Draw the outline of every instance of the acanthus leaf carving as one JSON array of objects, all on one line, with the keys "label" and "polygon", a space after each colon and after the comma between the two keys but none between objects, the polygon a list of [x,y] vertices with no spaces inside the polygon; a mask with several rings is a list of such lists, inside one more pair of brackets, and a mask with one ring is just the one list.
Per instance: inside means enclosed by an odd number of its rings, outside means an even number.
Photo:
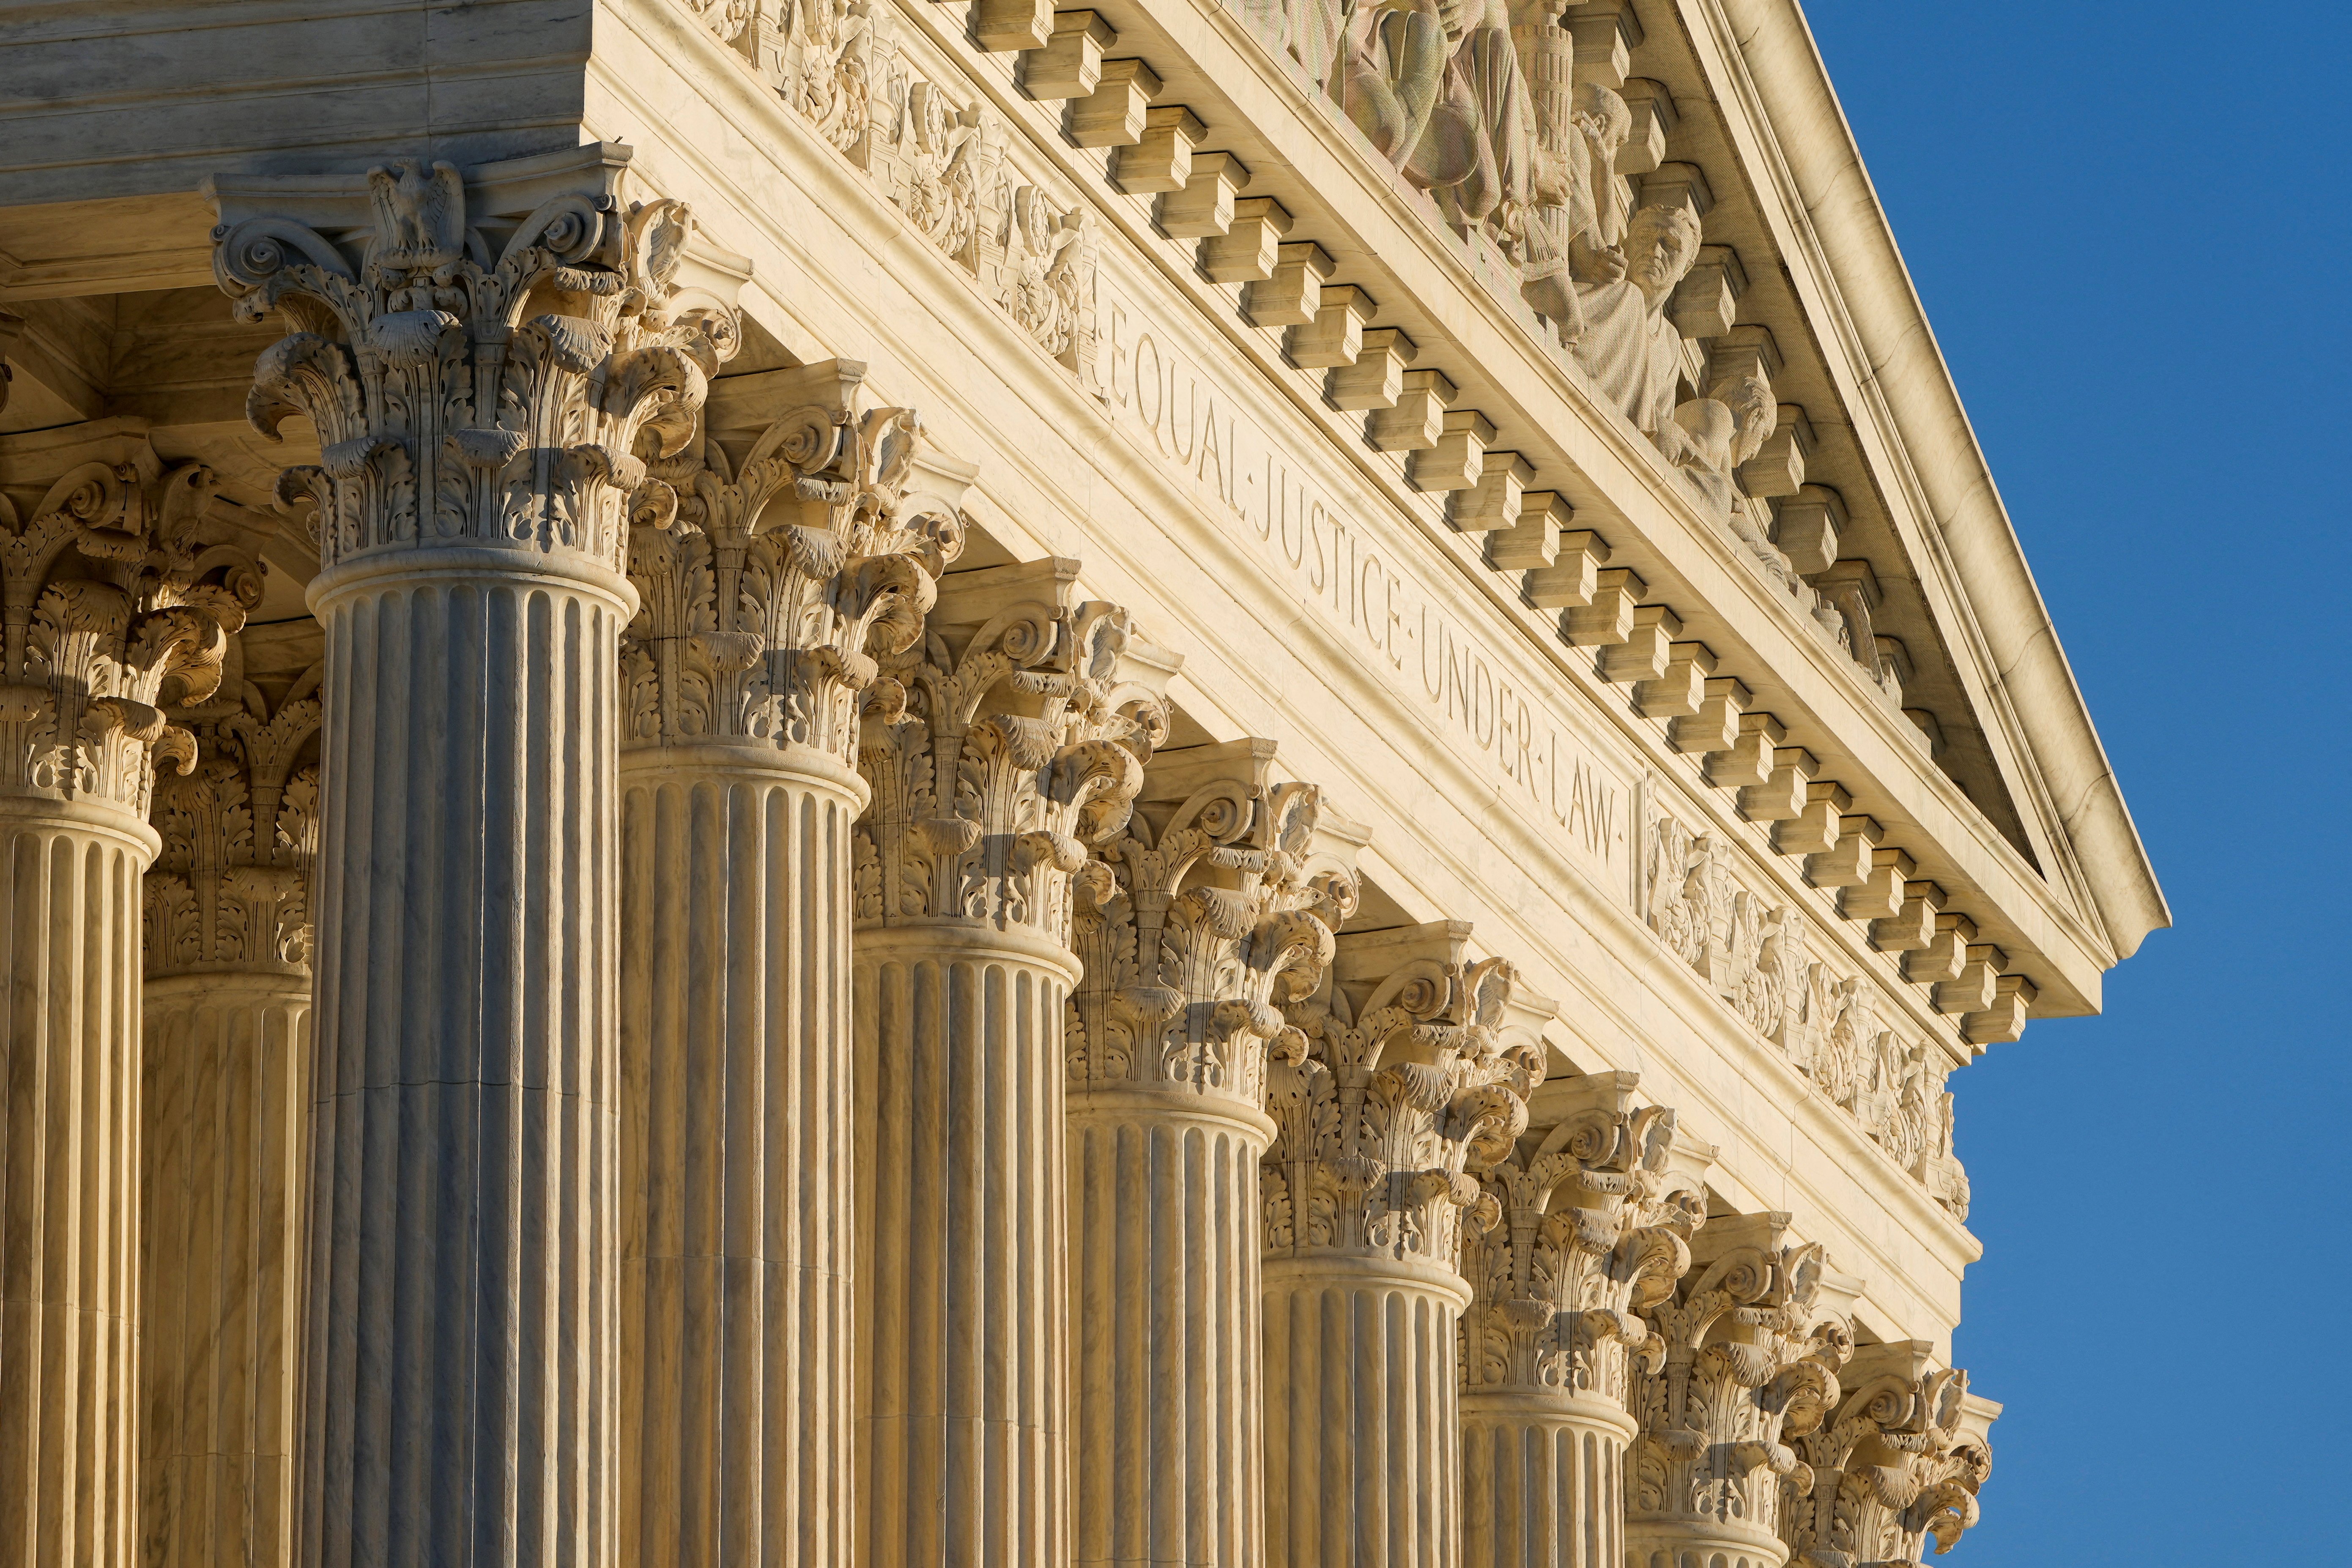
[{"label": "acanthus leaf carving", "polygon": [[721,739],[812,748],[854,767],[860,731],[856,702],[880,672],[877,660],[902,653],[919,640],[942,571],[961,552],[966,524],[951,500],[919,489],[916,472],[925,437],[915,412],[896,406],[856,411],[853,393],[788,410],[753,441],[739,468],[709,435],[677,458],[656,460],[632,507],[631,582],[638,588],[640,610],[622,638],[628,746]]},{"label": "acanthus leaf carving", "polygon": [[1395,1259],[1459,1272],[1465,1235],[1482,1234],[1502,1220],[1500,1205],[1477,1177],[1507,1157],[1527,1122],[1527,1100],[1545,1070],[1539,1044],[1507,1039],[1506,1020],[1517,982],[1515,967],[1501,959],[1471,960],[1457,934],[1440,926],[1433,951],[1402,956],[1376,976],[1342,979],[1336,964],[1315,994],[1283,1007],[1288,1024],[1270,1054],[1265,1106],[1278,1130],[1261,1163],[1264,1244],[1268,1258],[1338,1255]]},{"label": "acanthus leaf carving", "polygon": [[1238,767],[1190,787],[1191,760],[1178,752],[1171,770],[1187,778],[1181,797],[1139,804],[1118,837],[1097,846],[1087,876],[1079,878],[1075,943],[1085,974],[1071,1000],[1065,1050],[1072,1089],[1138,1085],[1217,1096],[1256,1108],[1264,1099],[1268,1047],[1289,1027],[1280,1007],[1317,990],[1335,951],[1334,934],[1356,906],[1352,874],[1314,859],[1322,796],[1312,784],[1272,783],[1260,769]]},{"label": "acanthus leaf carving", "polygon": [[229,640],[262,594],[261,570],[238,528],[212,512],[219,483],[212,469],[194,462],[167,467],[141,435],[94,426],[86,443],[68,445],[51,463],[62,471],[23,480],[26,510],[0,496],[0,789],[55,798],[100,801],[143,819],[149,811],[157,770],[184,774],[197,763],[194,738],[165,711],[173,705],[205,701],[220,684]]},{"label": "acanthus leaf carving", "polygon": [[1821,1246],[1785,1240],[1786,1215],[1715,1222],[1711,1233],[1730,1225],[1735,1234],[1716,1238],[1715,1256],[1643,1312],[1665,1351],[1657,1366],[1636,1370],[1634,1412],[1641,1429],[1629,1458],[1629,1522],[1635,1534],[1749,1541],[1769,1539],[1777,1531],[1785,1485],[1801,1492],[1811,1478],[1789,1443],[1817,1426],[1840,1398],[1839,1370],[1853,1351],[1850,1331],[1820,1300],[1826,1267]]},{"label": "acanthus leaf carving", "polygon": [[1072,601],[1073,563],[1047,561],[1043,569],[1018,566],[970,574],[959,585],[973,601],[991,599],[992,611],[975,626],[932,620],[919,639],[878,661],[879,675],[866,693],[858,762],[874,803],[856,826],[853,843],[854,908],[858,920],[888,925],[917,919],[962,919],[1002,930],[1024,927],[1066,945],[1071,937],[1071,882],[1087,865],[1087,849],[1120,833],[1142,783],[1143,765],[1167,734],[1167,710],[1151,685],[1121,677],[1137,639],[1130,616],[1112,604]]},{"label": "acanthus leaf carving", "polygon": [[320,703],[304,683],[273,707],[258,687],[238,679],[235,698],[185,710],[193,765],[182,776],[164,778],[156,790],[152,818],[162,847],[146,893],[146,972],[150,979],[180,973],[225,972],[307,973],[312,943],[310,885],[318,833],[319,773],[314,743],[323,719]]},{"label": "acanthus leaf carving", "polygon": [[1706,1218],[1704,1195],[1674,1183],[1669,1167],[1676,1121],[1671,1110],[1633,1107],[1612,1080],[1628,1075],[1605,1075],[1603,1079],[1558,1080],[1544,1094],[1578,1101],[1549,1127],[1525,1135],[1518,1149],[1486,1173],[1484,1185],[1501,1208],[1502,1223],[1464,1246],[1465,1268],[1475,1299],[1461,1325],[1463,1392],[1539,1393],[1601,1399],[1622,1410],[1629,1403],[1632,1369],[1662,1364],[1665,1346],[1638,1313],[1670,1294],[1690,1265],[1690,1237]]},{"label": "acanthus leaf carving", "polygon": [[1936,1366],[1925,1342],[1873,1345],[1856,1352],[1847,1370],[1843,1395],[1814,1429],[1793,1439],[1811,1484],[1802,1492],[1784,1484],[1780,1531],[1793,1562],[1813,1568],[1863,1568],[1924,1562],[1931,1539],[1936,1555],[1948,1551],[1979,1519],[1978,1494],[1990,1473],[1990,1446],[1978,1403],[1969,1398],[1966,1372]]},{"label": "acanthus leaf carving", "polygon": [[618,572],[625,565],[630,500],[646,479],[646,458],[675,455],[688,440],[710,376],[735,350],[739,331],[731,309],[676,285],[694,226],[685,204],[663,198],[624,205],[592,172],[582,178],[594,188],[552,196],[509,228],[489,213],[470,223],[465,179],[454,164],[401,160],[368,171],[371,221],[354,258],[322,233],[269,214],[224,221],[214,232],[215,278],[244,321],[281,314],[290,330],[259,359],[247,410],[253,426],[273,439],[288,415],[305,415],[318,432],[321,464],[287,471],[280,499],[310,500],[323,567],[387,546],[491,545],[529,554],[568,551]]}]

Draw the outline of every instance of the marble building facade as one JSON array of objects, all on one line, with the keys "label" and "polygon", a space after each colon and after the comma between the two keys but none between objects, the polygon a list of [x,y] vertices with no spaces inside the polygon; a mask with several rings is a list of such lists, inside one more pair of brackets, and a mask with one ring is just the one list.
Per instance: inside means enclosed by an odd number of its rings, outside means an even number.
[{"label": "marble building facade", "polygon": [[147,0],[0,10],[0,805],[7,996],[0,1092],[0,1568],[1190,1564],[1208,1568],[1888,1568],[1953,1549],[1988,1504],[1997,1405],[1951,1356],[1973,1237],[1948,1077],[2043,1016],[2082,1015],[2167,909],[1794,0],[511,0],[415,10],[352,0]]}]

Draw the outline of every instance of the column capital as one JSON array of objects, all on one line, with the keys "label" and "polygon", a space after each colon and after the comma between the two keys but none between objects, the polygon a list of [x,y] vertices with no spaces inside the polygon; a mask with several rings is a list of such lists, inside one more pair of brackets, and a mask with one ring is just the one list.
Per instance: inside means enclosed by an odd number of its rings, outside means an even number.
[{"label": "column capital", "polygon": [[229,638],[262,595],[261,573],[243,528],[214,506],[219,485],[213,470],[198,463],[166,464],[136,422],[110,420],[68,431],[0,438],[0,794],[96,803],[145,821],[159,760],[184,773],[196,763],[194,737],[166,716],[167,706],[204,702],[218,689]]},{"label": "column capital", "polygon": [[1831,1269],[1821,1244],[1797,1242],[1783,1213],[1711,1222],[1696,1265],[1675,1292],[1653,1304],[1643,1314],[1664,1345],[1662,1364],[1637,1378],[1636,1415],[1642,1426],[1632,1458],[1629,1512],[1640,1528],[1760,1542],[1771,1539],[1785,1479],[1802,1496],[1811,1475],[1787,1441],[1814,1430],[1840,1399],[1839,1370],[1853,1352],[1852,1333],[1837,1305],[1859,1291],[1859,1283]]},{"label": "column capital", "polygon": [[1289,1003],[1268,1071],[1266,1107],[1280,1131],[1266,1156],[1261,1188],[1267,1258],[1346,1255],[1458,1270],[1461,1230],[1483,1233],[1502,1219],[1500,1202],[1482,1190],[1477,1175],[1508,1156],[1528,1119],[1527,1098],[1544,1072],[1542,1048],[1515,1015],[1516,968],[1506,959],[1471,957],[1467,923],[1443,921],[1421,927],[1339,938],[1339,955],[1316,994]]},{"label": "column capital", "polygon": [[865,700],[859,767],[873,792],[873,806],[857,826],[853,863],[853,904],[858,921],[887,926],[928,919],[1028,931],[1066,946],[1070,939],[1070,879],[1087,864],[1087,847],[1114,838],[1126,826],[1149,759],[1168,731],[1162,691],[1179,659],[1141,639],[1124,608],[1076,597],[1076,562],[1055,559],[951,575],[921,638],[883,660]]},{"label": "column capital", "polygon": [[1100,845],[1077,878],[1076,945],[1086,970],[1073,1000],[1065,1051],[1073,1089],[1144,1087],[1236,1100],[1255,1110],[1263,1102],[1266,1045],[1289,1027],[1279,1006],[1315,992],[1335,951],[1335,932],[1356,907],[1352,866],[1331,851],[1347,832],[1318,834],[1328,812],[1317,785],[1273,780],[1273,742],[1247,740],[1160,753],[1153,758],[1126,826]]},{"label": "column capital", "polygon": [[561,557],[618,577],[625,563],[629,515],[663,504],[646,461],[677,455],[690,438],[709,377],[738,346],[740,331],[730,296],[749,266],[695,244],[695,221],[681,201],[627,197],[627,149],[596,144],[462,171],[447,162],[389,161],[357,180],[339,175],[209,182],[206,190],[223,219],[214,231],[215,279],[246,322],[279,315],[290,330],[258,360],[247,416],[270,439],[290,415],[310,418],[322,460],[287,468],[278,484],[282,501],[310,500],[322,569],[404,551],[468,547],[523,560]]},{"label": "column capital", "polygon": [[1930,1535],[1937,1554],[1948,1551],[1979,1519],[1978,1492],[1990,1473],[1990,1420],[2000,1407],[1969,1394],[1967,1373],[1937,1365],[1926,1342],[1901,1342],[1858,1348],[1843,1372],[1843,1398],[1816,1428],[1794,1440],[1811,1485],[1784,1480],[1782,1533],[1794,1563],[1804,1568],[1861,1568],[1872,1563],[1924,1561]]},{"label": "column capital", "polygon": [[877,677],[877,657],[902,653],[921,637],[940,574],[961,552],[966,524],[956,506],[971,469],[928,450],[920,418],[909,408],[857,406],[863,365],[837,360],[755,378],[781,410],[732,461],[719,436],[704,431],[675,458],[656,459],[633,504],[629,573],[640,606],[624,638],[627,745],[737,741],[773,747],[807,746],[854,767],[859,733],[855,700]]},{"label": "column capital", "polygon": [[307,980],[312,942],[309,887],[317,842],[320,778],[313,743],[323,720],[313,671],[272,705],[260,688],[239,678],[230,699],[179,710],[192,732],[196,762],[187,772],[158,782],[152,817],[162,848],[143,884],[145,973],[150,980],[183,973],[274,973]]},{"label": "column capital", "polygon": [[1673,1170],[1677,1117],[1670,1108],[1632,1104],[1636,1074],[1613,1072],[1552,1080],[1535,1091],[1529,1132],[1484,1178],[1485,1192],[1500,1206],[1502,1224],[1464,1246],[1465,1268],[1475,1295],[1465,1319],[1464,1391],[1593,1395],[1622,1410],[1630,1402],[1629,1366],[1636,1360],[1653,1372],[1664,1366],[1666,1343],[1638,1313],[1668,1299],[1691,1263],[1691,1236],[1705,1221],[1705,1197]]}]

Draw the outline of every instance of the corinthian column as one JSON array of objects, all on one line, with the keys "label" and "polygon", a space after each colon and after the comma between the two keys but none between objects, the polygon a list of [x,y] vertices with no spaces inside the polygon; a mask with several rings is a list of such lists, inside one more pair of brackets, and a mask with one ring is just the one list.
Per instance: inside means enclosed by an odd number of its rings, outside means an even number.
[{"label": "corinthian column", "polygon": [[1810,1485],[1785,1484],[1780,1527],[1793,1563],[1808,1568],[1853,1568],[1877,1562],[1925,1563],[1930,1552],[1946,1553],[1979,1519],[1978,1492],[1991,1470],[1988,1426],[2000,1407],[1969,1394],[1967,1373],[1937,1366],[1927,1342],[1901,1342],[1858,1348],[1843,1370],[1843,1396],[1832,1415],[1794,1442]]},{"label": "corinthian column", "polygon": [[781,417],[732,462],[716,438],[656,470],[676,497],[641,510],[630,566],[644,607],[623,640],[627,701],[622,756],[623,1561],[650,1568],[720,1563],[836,1568],[848,1562],[852,1504],[850,831],[868,795],[857,772],[857,697],[876,678],[875,654],[897,654],[920,636],[938,573],[962,544],[952,497],[915,495],[920,428],[907,409],[855,410],[861,365],[835,363],[763,380]]},{"label": "corinthian column", "polygon": [[192,773],[161,781],[152,811],[163,850],[145,884],[143,1331],[141,1532],[148,1568],[286,1568],[292,1562],[310,1032],[309,879],[317,830],[318,769],[305,762],[321,720],[319,701],[296,692],[316,651],[301,647],[297,665],[264,688],[240,656],[213,704],[188,710],[200,755]]},{"label": "corinthian column", "polygon": [[1501,1215],[1473,1173],[1507,1156],[1527,1119],[1526,1097],[1542,1070],[1539,1048],[1503,1043],[1515,973],[1503,960],[1469,961],[1466,925],[1445,923],[1340,940],[1339,959],[1319,994],[1286,1009],[1290,1023],[1268,1070],[1267,1106],[1279,1131],[1261,1167],[1265,1303],[1266,1561],[1279,1568],[1344,1568],[1373,1561],[1396,1568],[1454,1568],[1460,1556],[1456,1322],[1471,1294],[1458,1266],[1462,1232],[1487,1230]]},{"label": "corinthian column", "polygon": [[1689,1561],[1742,1568],[1781,1568],[1788,1555],[1779,1531],[1783,1499],[1809,1492],[1812,1475],[1787,1442],[1813,1429],[1839,1400],[1838,1369],[1853,1347],[1847,1327],[1823,1306],[1825,1268],[1820,1245],[1790,1243],[1787,1214],[1769,1214],[1711,1222],[1700,1238],[1698,1265],[1675,1293],[1651,1307],[1645,1316],[1664,1346],[1660,1366],[1636,1374],[1635,1410],[1641,1431],[1632,1450],[1626,1559],[1637,1568],[1676,1568]]},{"label": "corinthian column", "polygon": [[1071,948],[1071,876],[1087,865],[1087,847],[1119,832],[1165,722],[1154,689],[1120,683],[1121,664],[1138,661],[1126,613],[1098,603],[1073,604],[1076,563],[1054,560],[949,577],[924,645],[889,661],[869,703],[861,763],[874,803],[856,837],[859,1357],[866,1402],[861,1545],[873,1568],[958,1563],[1036,1568],[1068,1563],[1065,1009],[1079,967]]},{"label": "corinthian column", "polygon": [[1685,1187],[1669,1194],[1675,1117],[1670,1109],[1633,1109],[1633,1073],[1612,1073],[1552,1080],[1538,1090],[1522,1147],[1487,1173],[1485,1190],[1499,1203],[1505,1222],[1465,1245],[1465,1268],[1475,1295],[1465,1321],[1463,1380],[1465,1562],[1468,1568],[1622,1568],[1625,1455],[1636,1426],[1629,1410],[1631,1366],[1661,1363],[1664,1346],[1634,1312],[1664,1300],[1689,1265],[1688,1236],[1706,1215],[1704,1196]]},{"label": "corinthian column", "polygon": [[0,1564],[7,1568],[128,1568],[137,1551],[141,879],[158,842],[147,820],[157,761],[185,770],[195,759],[191,733],[164,721],[163,703],[203,701],[218,684],[228,627],[239,626],[260,584],[250,560],[210,536],[202,517],[215,488],[210,471],[191,465],[166,472],[142,438],[114,427],[0,441],[0,957],[6,963],[9,1004],[0,1028]]},{"label": "corinthian column", "polygon": [[1076,1563],[1251,1565],[1263,1561],[1260,1433],[1262,1291],[1257,1229],[1258,1163],[1274,1131],[1262,1108],[1267,1043],[1286,1026],[1277,1005],[1315,991],[1355,896],[1348,873],[1310,864],[1321,801],[1314,785],[1271,783],[1272,743],[1250,741],[1162,753],[1151,763],[1134,817],[1080,877],[1076,945],[1085,974],[1073,1001],[1068,1046],[1072,1312],[1076,1354],[1076,1452],[1098,1458],[1076,1476]]},{"label": "corinthian column", "polygon": [[731,331],[719,312],[681,310],[673,286],[691,230],[678,203],[620,199],[625,153],[589,148],[476,172],[399,163],[367,175],[365,213],[317,194],[224,188],[215,272],[247,320],[281,312],[293,331],[261,357],[248,409],[265,436],[298,412],[316,429],[323,465],[288,470],[280,494],[311,500],[322,563],[309,601],[327,628],[317,946],[317,1139],[302,1473],[304,1562],[607,1566],[616,1555],[618,1282],[617,867],[618,637],[637,599],[624,573],[630,511],[663,504],[641,456],[678,450]]}]

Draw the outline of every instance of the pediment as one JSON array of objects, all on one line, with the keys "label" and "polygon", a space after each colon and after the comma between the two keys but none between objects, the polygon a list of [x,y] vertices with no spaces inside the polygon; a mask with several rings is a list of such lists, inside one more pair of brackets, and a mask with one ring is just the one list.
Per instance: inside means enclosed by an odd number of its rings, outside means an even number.
[{"label": "pediment", "polygon": [[[1138,6],[1105,6],[1118,44],[1161,59],[1160,102],[1184,100],[1247,172],[1237,192],[1281,218],[1285,250],[1364,305],[1362,327],[1405,340],[1407,394],[1433,384],[1487,453],[1526,459],[1525,489],[1563,498],[1552,525],[1571,539],[1587,530],[1713,659],[1815,751],[1844,752],[1843,734],[1888,717],[1962,837],[1979,837],[2115,958],[2168,917],[2063,656],[1794,0],[1500,0],[1361,9],[1326,0],[1202,0],[1222,44],[1257,69],[1240,80],[1199,37]],[[1833,651],[1845,702],[1822,701],[1804,663]],[[1694,561],[1746,572],[1738,605]],[[1759,603],[1778,621],[1774,638],[1749,635]],[[1593,429],[1548,416],[1564,399]],[[1434,78],[1418,108],[1407,89]]]}]

